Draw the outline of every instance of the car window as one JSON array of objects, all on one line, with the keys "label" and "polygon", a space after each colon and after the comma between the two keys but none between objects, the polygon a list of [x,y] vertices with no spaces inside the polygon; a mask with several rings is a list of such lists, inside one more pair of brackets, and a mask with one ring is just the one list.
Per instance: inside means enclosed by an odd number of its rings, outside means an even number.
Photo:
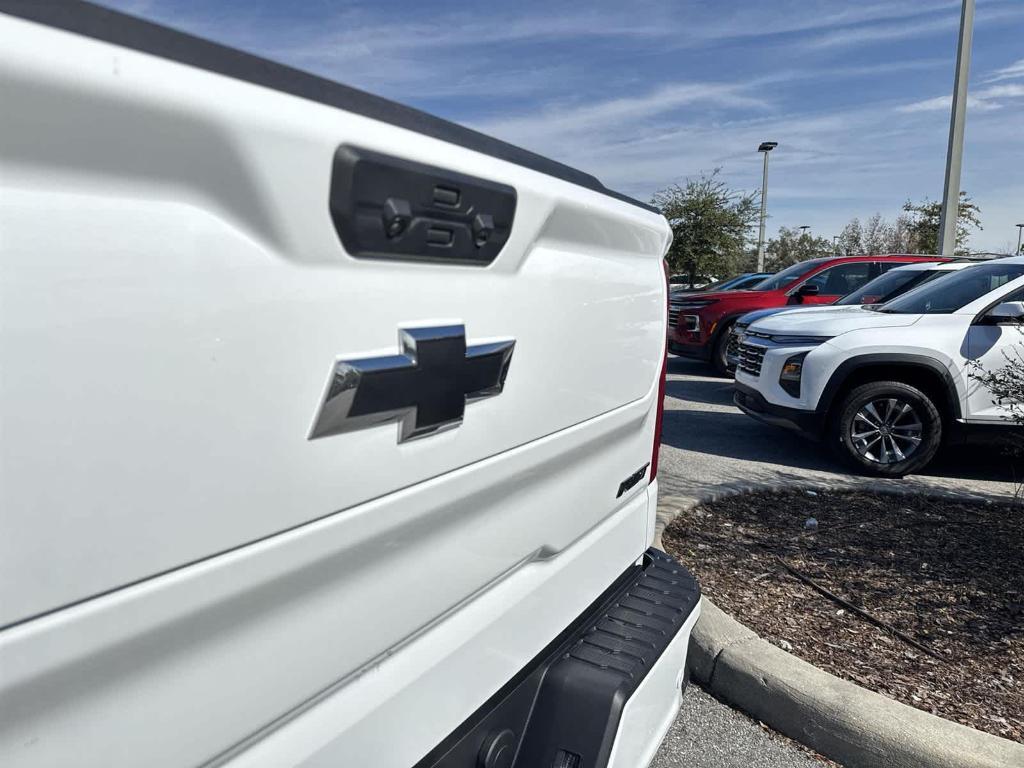
[{"label": "car window", "polygon": [[844,296],[867,283],[871,275],[872,263],[864,261],[841,264],[822,271],[807,280],[803,285],[814,285],[818,287],[820,295],[833,295]]},{"label": "car window", "polygon": [[822,258],[809,260],[795,264],[775,274],[756,286],[753,290],[766,291],[783,289],[791,285],[808,272],[819,266],[828,262],[829,258]]},{"label": "car window", "polygon": [[878,311],[905,314],[946,314],[955,312],[992,291],[1024,275],[1024,263],[989,263],[968,267],[927,283],[884,305]]},{"label": "car window", "polygon": [[766,279],[764,275],[750,275],[737,281],[732,287],[733,289],[740,290],[740,289],[747,290],[751,289],[761,282]]},{"label": "car window", "polygon": [[719,280],[706,285],[701,289],[704,291],[712,291],[724,288],[733,282],[737,278],[729,278],[727,279]]},{"label": "car window", "polygon": [[874,303],[889,300],[912,287],[928,273],[922,271],[892,271],[884,274],[868,282],[861,287],[848,294],[838,301],[836,305],[858,305]]},{"label": "car window", "polygon": [[1011,302],[1024,302],[1024,288],[1021,288],[999,299],[1000,303]]},{"label": "car window", "polygon": [[894,268],[906,266],[916,262],[911,261],[883,260],[876,263],[879,273],[883,274]]}]

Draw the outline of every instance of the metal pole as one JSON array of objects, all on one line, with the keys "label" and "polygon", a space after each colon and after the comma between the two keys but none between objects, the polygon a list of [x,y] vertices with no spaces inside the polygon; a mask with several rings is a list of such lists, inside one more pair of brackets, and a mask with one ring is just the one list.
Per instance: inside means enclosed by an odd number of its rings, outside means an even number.
[{"label": "metal pole", "polygon": [[838,245],[839,235],[834,235],[832,239],[833,239],[833,247],[834,255],[837,256],[839,255]]},{"label": "metal pole", "polygon": [[939,228],[939,251],[941,255],[952,256],[955,252],[964,135],[967,101],[968,80],[970,64],[975,0],[963,0],[952,103],[943,200]]},{"label": "metal pole", "polygon": [[757,264],[757,272],[764,272],[765,246],[766,199],[767,195],[768,161],[769,151],[763,151],[764,158],[762,192],[761,201]]},{"label": "metal pole", "polygon": [[1024,224],[1019,224],[1015,226],[1017,226],[1018,230],[1018,234],[1017,249],[1014,255],[1021,255],[1021,249],[1022,237],[1021,239],[1022,230],[1024,230]]}]

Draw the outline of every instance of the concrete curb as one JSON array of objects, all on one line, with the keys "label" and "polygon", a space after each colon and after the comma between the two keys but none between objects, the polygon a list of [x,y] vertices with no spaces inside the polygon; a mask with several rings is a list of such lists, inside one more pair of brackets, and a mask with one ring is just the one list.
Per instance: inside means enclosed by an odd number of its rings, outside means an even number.
[{"label": "concrete curb", "polygon": [[[1024,765],[1024,745],[940,718],[840,679],[778,648],[727,615],[705,597],[702,602],[702,614],[691,636],[687,665],[692,679],[720,699],[744,711],[782,733],[851,768],[1019,768]],[[658,546],[663,528],[684,509],[718,498],[758,490],[780,489],[778,484],[767,483],[719,489],[702,499],[687,499],[664,518],[659,504]],[[1005,501],[1005,496],[957,493],[917,484],[891,488],[872,480],[867,485],[872,491],[895,494],[924,493],[935,496]],[[799,487],[833,490],[867,489],[855,478],[851,483],[808,483]],[[794,489],[794,484],[786,482],[785,489]]]},{"label": "concrete curb", "polygon": [[1024,745],[1001,738],[937,717],[840,679],[772,645],[725,614],[704,597],[701,616],[691,636],[688,665],[692,679],[724,701],[744,711],[782,733],[851,768],[1019,768],[1024,765]]}]

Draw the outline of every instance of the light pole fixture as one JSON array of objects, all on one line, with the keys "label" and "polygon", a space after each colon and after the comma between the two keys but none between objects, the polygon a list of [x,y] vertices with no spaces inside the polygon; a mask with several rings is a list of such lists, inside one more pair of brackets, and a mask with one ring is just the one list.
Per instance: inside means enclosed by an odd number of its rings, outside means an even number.
[{"label": "light pole fixture", "polygon": [[801,230],[801,237],[805,236],[807,235],[807,231],[811,228],[810,225],[802,225],[798,228]]},{"label": "light pole fixture", "polygon": [[938,235],[939,255],[952,256],[955,252],[965,123],[966,117],[968,82],[971,54],[975,0],[962,0],[962,8],[955,71],[943,198]]},{"label": "light pole fixture", "polygon": [[778,142],[773,142],[767,141],[760,144],[757,151],[763,154],[764,158],[763,163],[763,172],[759,235],[758,244],[757,267],[757,272],[764,272],[765,242],[766,201],[767,195],[768,161],[768,156],[771,151],[778,146]]},{"label": "light pole fixture", "polygon": [[1018,229],[1018,234],[1017,249],[1015,255],[1021,255],[1021,248],[1022,240],[1021,236],[1024,229],[1024,223],[1015,225]]}]

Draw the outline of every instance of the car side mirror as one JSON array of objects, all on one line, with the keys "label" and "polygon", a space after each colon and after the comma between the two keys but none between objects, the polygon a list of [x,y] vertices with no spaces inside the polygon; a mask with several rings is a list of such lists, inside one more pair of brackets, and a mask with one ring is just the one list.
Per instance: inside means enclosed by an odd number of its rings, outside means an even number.
[{"label": "car side mirror", "polygon": [[1003,302],[998,304],[987,312],[986,315],[990,322],[997,323],[1019,323],[1024,321],[1024,302]]},{"label": "car side mirror", "polygon": [[798,293],[799,296],[817,296],[820,292],[820,287],[815,284],[804,284],[799,288]]}]

